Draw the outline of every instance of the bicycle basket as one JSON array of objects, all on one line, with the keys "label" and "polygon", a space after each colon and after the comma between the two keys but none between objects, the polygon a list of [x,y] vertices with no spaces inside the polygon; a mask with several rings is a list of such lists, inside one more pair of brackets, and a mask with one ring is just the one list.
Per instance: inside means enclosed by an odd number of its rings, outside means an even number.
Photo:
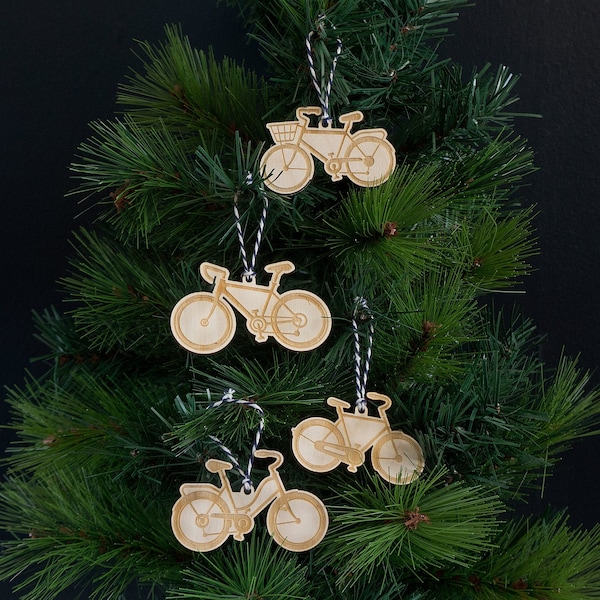
[{"label": "bicycle basket", "polygon": [[267,124],[267,127],[271,133],[273,140],[278,143],[291,142],[295,140],[299,124],[300,123],[292,121],[293,122],[283,122]]}]

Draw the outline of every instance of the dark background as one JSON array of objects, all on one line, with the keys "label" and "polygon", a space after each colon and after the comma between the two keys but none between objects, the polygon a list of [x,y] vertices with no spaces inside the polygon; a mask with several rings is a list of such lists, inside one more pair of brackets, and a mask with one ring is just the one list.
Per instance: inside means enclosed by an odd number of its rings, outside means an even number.
[{"label": "dark background", "polygon": [[[580,365],[593,373],[593,384],[600,385],[600,325],[598,315],[600,284],[600,159],[597,149],[597,137],[600,132],[600,51],[597,34],[600,23],[600,2],[586,0],[568,5],[558,0],[527,2],[520,0],[481,0],[474,7],[462,10],[460,20],[451,27],[454,36],[446,42],[444,52],[459,61],[466,69],[489,62],[495,66],[505,64],[522,77],[516,89],[521,100],[515,109],[521,112],[542,114],[543,119],[518,119],[516,130],[528,139],[536,154],[537,173],[529,178],[529,187],[522,189],[522,195],[540,210],[536,222],[541,254],[533,261],[536,271],[524,281],[525,295],[510,298],[521,304],[547,339],[541,348],[542,359],[550,366],[556,366],[562,352],[569,356],[580,356]],[[532,508],[539,510],[549,503],[555,507],[570,509],[571,524],[591,527],[598,522],[600,438],[589,438],[579,442],[554,470],[553,477],[548,480],[545,498],[531,501]]]},{"label": "dark background", "polygon": [[[68,237],[81,207],[63,195],[73,187],[67,168],[79,143],[88,136],[87,122],[111,116],[118,82],[123,82],[130,67],[139,65],[130,50],[135,47],[134,39],[162,41],[164,23],[180,23],[196,47],[214,46],[217,57],[226,54],[260,69],[256,48],[247,45],[244,30],[235,13],[212,0],[142,0],[83,2],[79,0],[26,1],[3,0],[0,7],[0,130],[1,265],[2,271],[0,385],[20,384],[25,368],[41,369],[28,361],[43,350],[33,338],[31,312],[60,302],[54,282],[67,271]],[[536,272],[524,282],[524,295],[512,295],[507,299],[521,303],[547,338],[541,350],[544,360],[554,366],[564,346],[568,355],[581,354],[581,365],[594,371],[600,359],[600,323],[597,310],[600,281],[598,229],[600,224],[599,190],[600,166],[595,140],[600,130],[600,54],[596,39],[600,18],[600,5],[594,1],[580,2],[572,10],[562,1],[487,0],[463,11],[441,53],[455,58],[468,72],[474,66],[505,64],[523,77],[517,89],[521,99],[516,110],[543,114],[543,119],[518,119],[517,131],[531,141],[540,171],[531,177],[522,195],[541,210],[536,222],[542,253],[535,260]],[[549,480],[545,499],[533,502],[535,509],[546,503],[570,508],[573,524],[595,525],[600,441],[588,440],[577,444]],[[0,422],[7,423],[7,409],[1,408]]]}]

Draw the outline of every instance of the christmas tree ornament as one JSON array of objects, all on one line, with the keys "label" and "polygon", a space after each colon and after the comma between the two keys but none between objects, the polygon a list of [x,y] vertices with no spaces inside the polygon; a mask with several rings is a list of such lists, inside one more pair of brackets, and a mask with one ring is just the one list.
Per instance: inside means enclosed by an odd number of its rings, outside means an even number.
[{"label": "christmas tree ornament", "polygon": [[[316,76],[312,43],[315,32],[311,31],[305,40],[311,80],[320,102],[320,106],[297,107],[295,121],[274,122],[266,124],[275,143],[263,155],[260,165],[265,185],[279,194],[292,194],[300,191],[310,182],[314,174],[314,157],[323,162],[325,171],[335,183],[345,176],[359,186],[370,187],[379,185],[388,179],[396,165],[396,156],[394,148],[388,140],[386,130],[381,128],[367,129],[352,132],[353,124],[361,121],[365,115],[358,110],[339,116],[340,128],[332,128],[332,119],[329,113],[329,101],[336,65],[342,49],[342,42],[337,38],[337,46],[324,92]],[[310,115],[318,116],[318,124],[311,125]]]},{"label": "christmas tree ornament", "polygon": [[233,307],[245,317],[247,328],[259,343],[273,337],[283,346],[291,350],[306,351],[316,348],[326,340],[331,329],[331,314],[323,301],[313,293],[302,290],[291,290],[279,295],[277,291],[281,276],[294,270],[294,266],[289,260],[266,265],[265,271],[272,276],[267,286],[258,285],[254,277],[249,280],[233,281],[229,279],[229,272],[226,268],[210,263],[202,263],[199,271],[205,280],[214,284],[213,292],[195,292],[184,297],[175,306],[171,315],[171,330],[179,344],[191,352],[199,354],[210,354],[225,348],[234,336],[236,323]]},{"label": "christmas tree ornament", "polygon": [[[337,418],[335,422],[319,417],[310,417],[292,429],[292,449],[297,461],[311,472],[326,472],[334,469],[342,462],[346,464],[349,471],[354,473],[365,461],[365,452],[371,449],[371,461],[374,469],[384,479],[392,483],[402,485],[409,484],[419,476],[425,465],[422,449],[416,440],[403,432],[392,430],[386,414],[392,403],[388,396],[373,392],[365,393],[370,365],[374,329],[371,315],[363,299],[357,305],[369,319],[369,332],[367,353],[363,363],[360,350],[360,340],[356,320],[357,310],[352,318],[355,341],[355,367],[357,398],[353,412],[348,410],[352,404],[335,397],[329,397],[326,404],[336,408]],[[367,400],[382,402],[377,409],[377,416],[368,415]]]},{"label": "christmas tree ornament", "polygon": [[341,115],[339,120],[343,127],[335,128],[326,125],[321,119],[316,126],[311,126],[309,115],[323,116],[321,107],[301,107],[296,110],[296,121],[273,122],[267,125],[275,144],[266,151],[261,160],[261,171],[265,176],[265,185],[274,191],[283,194],[293,194],[303,189],[310,181],[314,174],[314,156],[323,162],[326,173],[331,176],[332,181],[340,181],[344,175],[355,184],[365,187],[377,186],[387,180],[396,166],[395,150],[387,138],[387,132],[383,128],[366,129],[351,133],[352,125],[362,120],[364,115],[359,110]]},{"label": "christmas tree ornament", "polygon": [[195,292],[187,295],[177,302],[171,313],[170,322],[171,330],[178,343],[188,351],[199,354],[209,354],[217,352],[227,346],[235,334],[236,326],[234,308],[245,317],[248,330],[260,344],[274,337],[282,346],[294,351],[310,351],[321,345],[327,338],[331,329],[331,314],[326,304],[316,294],[303,290],[289,290],[279,295],[278,289],[282,275],[293,272],[296,266],[289,261],[281,261],[267,265],[264,270],[271,275],[269,285],[259,285],[256,281],[255,265],[267,215],[268,199],[261,185],[260,190],[264,203],[252,256],[248,263],[237,204],[234,200],[234,212],[244,270],[241,281],[229,280],[230,271],[224,267],[208,262],[201,263],[200,272],[205,281],[214,284],[213,292]]},{"label": "christmas tree ornament", "polygon": [[366,396],[370,400],[384,402],[378,408],[378,416],[370,416],[367,410],[356,407],[353,412],[345,412],[352,404],[334,397],[328,398],[327,404],[337,409],[337,420],[332,422],[324,418],[316,417],[308,418],[292,429],[293,439],[293,452],[299,463],[309,470],[316,472],[326,472],[334,469],[342,462],[346,464],[348,471],[354,472],[365,463],[365,452],[371,449],[371,462],[376,472],[389,482],[402,485],[410,483],[418,477],[424,468],[424,459],[421,447],[413,438],[399,431],[392,431],[386,413],[391,404],[391,399],[387,396],[369,391]]},{"label": "christmas tree ornament", "polygon": [[[296,489],[289,490],[285,488],[278,471],[283,462],[283,455],[277,451],[257,449],[264,426],[264,415],[261,407],[250,401],[233,399],[234,390],[229,389],[222,399],[208,408],[215,408],[226,403],[244,404],[258,411],[261,416],[246,472],[242,469],[230,450],[220,443],[217,438],[210,436],[221,448],[231,462],[210,458],[205,464],[208,471],[219,474],[221,487],[206,483],[186,483],[180,486],[180,497],[175,503],[172,510],[171,524],[174,535],[183,546],[196,552],[208,552],[221,546],[230,535],[239,542],[253,530],[256,516],[268,506],[267,519],[267,530],[276,543],[289,551],[302,552],[314,548],[324,537],[328,528],[328,514],[322,501],[310,492]],[[251,469],[255,458],[274,459],[268,467],[268,474],[255,489],[250,478]],[[226,473],[234,467],[242,474],[242,488],[238,491],[233,490]]]}]

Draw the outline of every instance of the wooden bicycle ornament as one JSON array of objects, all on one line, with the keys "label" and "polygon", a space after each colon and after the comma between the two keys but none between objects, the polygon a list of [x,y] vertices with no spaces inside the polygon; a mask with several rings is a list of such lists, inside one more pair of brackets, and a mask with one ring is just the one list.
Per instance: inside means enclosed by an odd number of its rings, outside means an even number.
[{"label": "wooden bicycle ornament", "polygon": [[170,321],[172,333],[179,344],[191,352],[199,354],[215,353],[228,345],[235,333],[236,321],[232,306],[245,317],[248,330],[253,334],[257,342],[265,342],[270,335],[286,348],[297,351],[309,351],[321,345],[329,335],[331,328],[331,314],[325,303],[313,293],[302,290],[292,290],[279,294],[277,290],[282,275],[293,271],[295,267],[290,261],[283,261],[267,265],[264,270],[272,275],[268,286],[257,285],[255,276],[249,280],[229,281],[229,272],[226,268],[207,262],[201,264],[200,273],[207,282],[214,283],[213,292],[194,292],[182,298],[172,310]]},{"label": "wooden bicycle ornament", "polygon": [[332,470],[342,462],[346,464],[349,472],[356,472],[358,467],[364,464],[366,451],[371,448],[371,462],[376,472],[388,482],[402,485],[410,483],[420,476],[425,464],[422,449],[415,439],[399,431],[392,431],[386,413],[391,404],[391,399],[387,396],[369,391],[366,398],[384,402],[378,408],[378,417],[370,416],[366,409],[362,414],[357,407],[353,412],[344,412],[352,406],[347,402],[334,397],[329,397],[326,404],[336,408],[338,418],[335,423],[323,418],[315,417],[308,418],[292,429],[293,441],[293,453],[302,466],[314,472],[326,472]]},{"label": "wooden bicycle ornament", "polygon": [[182,545],[197,552],[211,551],[222,545],[231,534],[239,542],[253,529],[255,517],[270,504],[267,514],[267,528],[274,541],[287,550],[298,552],[310,550],[322,540],[328,529],[328,514],[322,501],[310,492],[295,489],[286,491],[277,470],[283,462],[283,455],[277,451],[257,450],[255,454],[256,458],[275,458],[268,468],[269,475],[247,494],[242,490],[234,492],[225,472],[233,467],[229,462],[211,459],[206,462],[206,468],[213,473],[218,473],[221,481],[221,488],[207,483],[185,483],[180,488],[181,497],[173,505],[171,524],[175,536]]},{"label": "wooden bicycle ornament", "polygon": [[320,119],[318,125],[311,127],[309,115],[322,115],[321,107],[299,107],[296,111],[296,121],[275,122],[266,124],[275,143],[264,153],[260,165],[267,187],[280,194],[291,194],[300,191],[307,185],[314,175],[314,156],[324,163],[325,170],[331,177],[332,181],[340,181],[344,175],[357,185],[365,187],[377,186],[387,180],[396,166],[396,156],[394,148],[388,140],[386,130],[381,128],[365,129],[352,133],[352,124],[363,120],[363,112],[357,111],[344,114],[339,117],[342,128],[326,127]]}]

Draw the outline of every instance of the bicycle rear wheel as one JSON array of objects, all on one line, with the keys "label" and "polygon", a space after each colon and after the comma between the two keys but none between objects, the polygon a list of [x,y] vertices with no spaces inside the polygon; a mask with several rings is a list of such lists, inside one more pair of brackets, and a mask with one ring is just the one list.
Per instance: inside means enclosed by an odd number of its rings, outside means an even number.
[{"label": "bicycle rear wheel", "polygon": [[396,165],[395,149],[386,139],[366,135],[355,140],[349,147],[346,153],[347,167],[347,177],[356,184],[367,187],[380,185],[388,179]]},{"label": "bicycle rear wheel", "polygon": [[[292,429],[292,447],[294,455],[300,464],[310,471],[317,472],[325,472],[330,471],[337,467],[345,456],[345,445],[342,435],[332,422],[324,418],[318,417],[311,417],[300,423]],[[327,449],[328,446],[332,449],[328,453]]]},{"label": "bicycle rear wheel", "polygon": [[179,344],[189,351],[198,354],[207,354],[214,353],[227,346],[233,337],[236,329],[236,322],[232,308],[224,302],[216,299],[213,294],[206,292],[195,292],[184,297],[176,304],[172,311],[170,320],[172,333]]},{"label": "bicycle rear wheel", "polygon": [[209,551],[217,548],[226,540],[229,534],[228,520],[223,516],[230,513],[226,504],[216,493],[209,491],[198,491],[181,496],[173,506],[171,522],[174,535],[182,545],[191,550],[201,552]]}]

